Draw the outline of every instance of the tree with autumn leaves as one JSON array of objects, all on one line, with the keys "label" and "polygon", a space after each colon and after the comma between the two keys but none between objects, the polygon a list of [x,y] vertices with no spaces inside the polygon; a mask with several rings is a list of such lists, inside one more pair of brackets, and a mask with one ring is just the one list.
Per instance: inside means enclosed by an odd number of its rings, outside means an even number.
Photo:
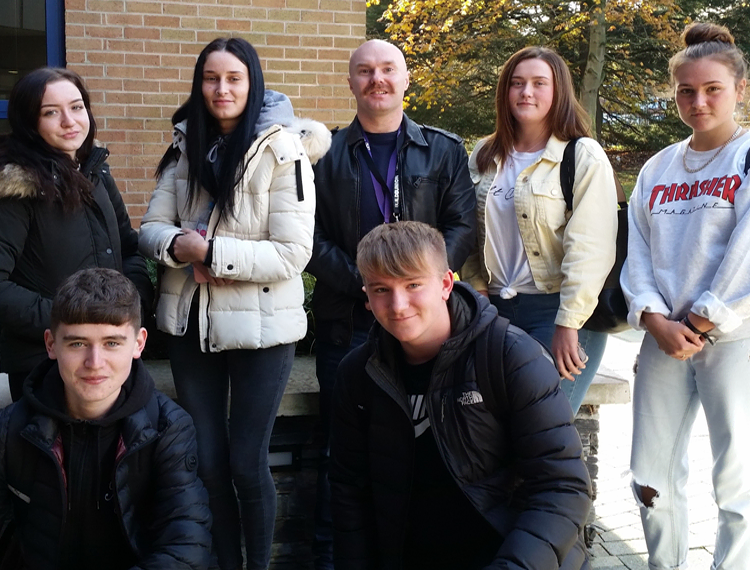
[{"label": "tree with autumn leaves", "polygon": [[494,128],[494,92],[500,68],[509,55],[526,45],[544,45],[556,49],[568,62],[579,92],[579,98],[591,117],[598,137],[606,144],[660,148],[682,136],[683,128],[669,99],[667,61],[679,47],[679,33],[693,19],[702,17],[744,29],[750,20],[747,0],[713,0],[709,9],[698,0],[665,0],[658,2],[631,0],[548,0],[544,2],[525,0],[395,0],[388,6],[371,6],[370,10],[379,13],[386,37],[403,48],[412,74],[412,88],[407,95],[408,113],[418,120],[439,124],[468,137],[489,133]]}]

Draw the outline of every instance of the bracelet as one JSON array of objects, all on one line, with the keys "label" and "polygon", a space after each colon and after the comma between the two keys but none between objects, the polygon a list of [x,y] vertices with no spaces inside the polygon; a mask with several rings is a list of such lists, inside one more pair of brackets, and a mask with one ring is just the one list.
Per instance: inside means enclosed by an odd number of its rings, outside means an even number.
[{"label": "bracelet", "polygon": [[713,346],[715,344],[715,340],[706,332],[698,330],[693,324],[687,315],[680,321],[686,326],[694,333],[698,335],[703,339]]}]

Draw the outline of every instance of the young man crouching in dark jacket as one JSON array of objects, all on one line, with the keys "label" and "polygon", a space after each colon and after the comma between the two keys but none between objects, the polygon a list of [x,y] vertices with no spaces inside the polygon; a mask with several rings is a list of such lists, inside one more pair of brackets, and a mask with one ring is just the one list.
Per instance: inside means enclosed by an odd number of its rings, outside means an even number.
[{"label": "young man crouching in dark jacket", "polygon": [[532,338],[497,315],[487,299],[452,278],[441,233],[420,222],[401,222],[378,226],[362,239],[357,250],[357,265],[364,280],[369,307],[377,320],[366,343],[349,354],[340,365],[334,395],[331,479],[335,569],[478,570],[483,568],[540,570],[589,568],[581,532],[590,508],[590,483],[571,409],[559,386],[559,375],[543,348]]},{"label": "young man crouching in dark jacket", "polygon": [[146,330],[140,326],[140,296],[130,280],[111,269],[87,269],[70,276],[61,286],[52,302],[51,327],[44,333],[49,360],[37,366],[25,382],[23,399],[4,409],[0,415],[0,523],[10,520],[14,522],[25,568],[36,570],[57,569],[203,569],[208,566],[211,541],[208,496],[198,476],[194,427],[190,415],[154,388],[154,383],[139,358],[146,342]]}]

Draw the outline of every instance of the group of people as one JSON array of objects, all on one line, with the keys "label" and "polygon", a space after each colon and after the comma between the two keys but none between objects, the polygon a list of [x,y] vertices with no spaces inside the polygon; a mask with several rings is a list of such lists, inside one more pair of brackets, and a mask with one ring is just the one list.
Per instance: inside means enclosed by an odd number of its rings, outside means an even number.
[{"label": "group of people", "polygon": [[[589,568],[583,533],[592,491],[573,419],[601,361],[608,335],[584,328],[615,259],[617,196],[611,164],[591,133],[564,60],[550,48],[528,47],[509,57],[497,81],[495,130],[468,155],[459,136],[411,121],[402,110],[409,77],[401,50],[379,39],[366,42],[351,55],[348,82],[358,108],[350,126],[330,132],[318,122],[296,118],[288,97],[265,88],[260,60],[249,42],[223,37],[208,44],[197,58],[189,99],[173,115],[173,141],[156,169],[156,187],[138,233],[133,228],[96,136],[88,93],[77,73],[62,69],[41,68],[18,80],[7,108],[12,132],[0,141],[0,357],[15,403],[0,414],[0,521],[13,521],[24,568],[269,568],[277,498],[268,463],[268,444],[298,340],[306,334],[302,271],[315,275],[316,366],[324,440],[318,477],[314,548],[316,570],[523,568],[537,570]],[[686,446],[699,405],[706,411],[714,456],[714,486],[720,517],[713,568],[735,570],[750,561],[750,466],[738,439],[748,421],[742,379],[750,366],[746,262],[742,244],[748,210],[750,136],[732,116],[746,89],[746,62],[726,28],[698,23],[682,34],[686,47],[669,62],[678,111],[693,136],[660,152],[643,167],[631,200],[628,259],[621,277],[632,327],[647,329],[634,382],[633,493],[641,506],[651,569],[684,568],[687,557]],[[141,323],[155,305],[144,256],[159,264],[156,325],[168,335],[170,360],[179,406],[157,392],[140,358],[147,334]],[[573,204],[565,203],[560,173],[567,142],[574,141]]]}]

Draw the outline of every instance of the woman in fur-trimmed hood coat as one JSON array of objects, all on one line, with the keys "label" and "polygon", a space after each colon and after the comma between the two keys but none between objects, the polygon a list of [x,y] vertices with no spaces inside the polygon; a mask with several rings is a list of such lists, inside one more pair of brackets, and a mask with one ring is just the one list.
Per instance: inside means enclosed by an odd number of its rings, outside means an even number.
[{"label": "woman in fur-trimmed hood coat", "polygon": [[[220,38],[210,43],[198,56],[190,99],[175,113],[173,141],[157,169],[157,185],[140,228],[140,250],[163,267],[157,312],[157,326],[168,334],[171,367],[179,402],[193,417],[197,431],[200,476],[208,490],[213,518],[213,544],[221,570],[265,570],[269,566],[276,508],[276,493],[268,462],[268,448],[274,421],[291,369],[296,341],[307,333],[302,273],[312,255],[315,203],[312,163],[325,153],[330,145],[330,132],[320,123],[296,119],[287,96],[265,89],[261,66],[253,47],[240,38]],[[243,530],[246,556],[243,561],[240,536]]]},{"label": "woman in fur-trimmed hood coat", "polygon": [[150,305],[153,294],[145,262],[138,252],[138,238],[106,161],[109,151],[96,146],[80,171],[94,184],[90,201],[71,211],[65,211],[60,202],[43,200],[32,173],[17,164],[7,163],[0,171],[0,329],[0,357],[3,371],[23,376],[47,357],[42,334],[48,326],[53,296],[59,284],[67,277],[81,269],[93,267],[113,268],[122,272],[134,281],[145,304]]}]

